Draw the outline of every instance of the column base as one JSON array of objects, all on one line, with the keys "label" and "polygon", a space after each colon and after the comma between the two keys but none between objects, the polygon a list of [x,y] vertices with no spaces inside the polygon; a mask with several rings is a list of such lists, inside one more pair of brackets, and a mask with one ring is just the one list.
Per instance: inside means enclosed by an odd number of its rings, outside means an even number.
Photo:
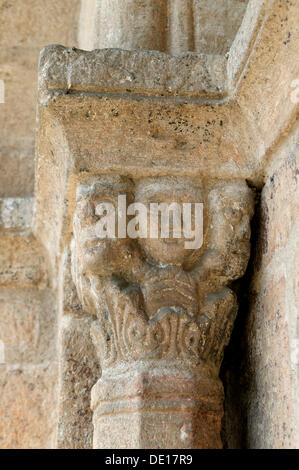
[{"label": "column base", "polygon": [[92,391],[92,400],[94,431],[94,448],[99,449],[189,449],[193,448],[204,449],[222,448],[220,434],[223,411],[223,388],[219,379],[213,379],[186,369],[182,371],[164,368],[148,370],[137,365],[127,370],[121,375],[106,371],[94,387]]}]

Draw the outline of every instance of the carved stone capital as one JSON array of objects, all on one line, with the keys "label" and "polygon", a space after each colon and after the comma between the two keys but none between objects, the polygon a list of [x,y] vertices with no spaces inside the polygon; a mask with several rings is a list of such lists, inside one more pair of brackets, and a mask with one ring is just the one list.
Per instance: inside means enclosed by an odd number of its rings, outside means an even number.
[{"label": "carved stone capital", "polygon": [[[237,311],[236,296],[229,283],[243,275],[248,262],[250,246],[250,220],[253,213],[253,198],[250,190],[243,181],[221,181],[209,183],[189,178],[165,177],[141,179],[137,181],[117,175],[95,177],[78,186],[73,228],[72,264],[73,276],[81,302],[86,310],[95,315],[91,333],[102,366],[102,376],[93,391],[93,402],[95,429],[106,427],[107,416],[121,413],[122,418],[113,417],[118,421],[118,429],[124,428],[124,416],[130,416],[132,429],[120,446],[171,447],[181,441],[182,447],[211,447],[220,441],[219,435],[222,412],[222,391],[218,376],[224,349],[228,343]],[[145,207],[151,203],[203,203],[203,243],[198,249],[190,250],[185,248],[182,239],[144,238],[130,239],[128,235],[122,238],[98,238],[96,229],[99,219],[97,205],[107,201],[117,207],[118,197],[125,195],[128,201],[142,203]],[[153,427],[163,407],[163,424],[170,429],[167,442],[160,441]],[[95,431],[95,447],[108,447],[113,443]],[[197,417],[200,409],[203,414],[201,432],[191,430],[198,427]],[[215,412],[214,428],[207,418]],[[218,439],[205,440],[205,436],[211,434]],[[153,412],[150,422],[146,416],[149,410]],[[181,413],[179,420],[174,418],[177,413]],[[163,383],[160,393],[158,383]],[[145,432],[144,440],[140,437]]]}]

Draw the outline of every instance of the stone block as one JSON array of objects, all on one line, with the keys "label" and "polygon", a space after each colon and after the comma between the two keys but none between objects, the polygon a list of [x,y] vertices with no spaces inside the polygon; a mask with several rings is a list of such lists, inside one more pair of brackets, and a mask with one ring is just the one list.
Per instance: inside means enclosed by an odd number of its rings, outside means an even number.
[{"label": "stone block", "polygon": [[210,54],[218,54],[222,55],[226,54],[229,50],[240,26],[244,16],[248,1],[246,0],[214,0],[212,3],[205,0],[195,0],[193,14],[195,19],[194,24],[194,36],[195,50]]},{"label": "stone block", "polygon": [[[33,137],[21,139],[16,138],[14,139],[8,139],[11,144],[0,148],[0,197],[4,198],[9,197],[28,197],[32,196],[34,188],[34,142]],[[8,142],[6,138],[4,142]]]},{"label": "stone block", "polygon": [[47,277],[42,248],[31,234],[21,234],[4,231],[0,233],[0,286],[24,288],[45,285]]},{"label": "stone block", "polygon": [[49,291],[42,290],[28,289],[20,291],[15,289],[0,289],[0,341],[2,341],[4,348],[4,361],[6,364],[17,363],[39,363],[48,360],[54,359],[55,355],[56,335],[56,318],[53,297]]},{"label": "stone block", "polygon": [[61,384],[59,394],[59,417],[57,441],[58,448],[77,449],[81,449],[92,448],[93,431],[92,420],[92,414],[90,404],[91,396],[91,389],[100,376],[101,373],[97,356],[91,340],[90,333],[91,318],[87,316],[80,318],[74,318],[69,315],[64,315],[62,321],[60,335],[60,344],[61,352],[60,361]]},{"label": "stone block", "polygon": [[0,78],[4,80],[5,90],[5,103],[1,104],[0,123],[0,133],[2,144],[8,146],[9,138],[17,141],[22,137],[34,137],[36,114],[37,86],[37,73],[39,53],[40,47],[34,47],[26,50],[22,47],[13,47],[0,47]]},{"label": "stone block", "polygon": [[55,404],[57,396],[56,388],[57,384],[57,367],[54,363],[53,365],[42,365],[7,368],[3,366],[0,367],[0,390],[1,398],[0,421],[0,449],[35,449],[39,448],[44,449],[53,447],[54,443],[56,420],[56,413]]}]

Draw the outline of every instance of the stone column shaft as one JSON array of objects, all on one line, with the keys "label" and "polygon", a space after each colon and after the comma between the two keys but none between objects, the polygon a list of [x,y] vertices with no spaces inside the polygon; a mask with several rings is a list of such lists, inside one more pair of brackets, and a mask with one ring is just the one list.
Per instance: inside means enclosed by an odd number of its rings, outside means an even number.
[{"label": "stone column shaft", "polygon": [[220,436],[221,420],[223,413],[223,388],[219,379],[208,379],[199,370],[185,369],[181,367],[150,368],[146,369],[143,364],[135,363],[133,367],[115,374],[104,373],[92,391],[92,400],[94,431],[93,447],[97,449],[110,448],[170,449],[199,448],[209,449],[222,447]]},{"label": "stone column shaft", "polygon": [[95,32],[96,10],[96,0],[81,0],[81,8],[79,20],[78,37],[79,47],[85,50],[91,50],[94,48]]},{"label": "stone column shaft", "polygon": [[96,15],[94,48],[118,48],[130,50],[138,49],[167,51],[167,0],[97,0],[95,14]]},{"label": "stone column shaft", "polygon": [[193,31],[194,27],[193,22],[193,0],[172,0],[169,4],[169,53],[176,54],[194,50],[194,38]]}]

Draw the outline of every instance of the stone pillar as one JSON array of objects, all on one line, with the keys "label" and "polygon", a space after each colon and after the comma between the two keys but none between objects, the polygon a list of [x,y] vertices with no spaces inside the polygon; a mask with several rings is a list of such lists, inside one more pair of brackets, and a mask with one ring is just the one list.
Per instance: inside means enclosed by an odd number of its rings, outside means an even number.
[{"label": "stone pillar", "polygon": [[247,3],[247,0],[234,0],[234,8],[232,8],[231,0],[215,0],[211,3],[204,0],[82,0],[79,24],[79,47],[86,50],[109,48],[118,48],[128,50],[156,50],[176,55],[190,51],[209,54],[225,54],[229,49],[241,23]]},{"label": "stone pillar", "polygon": [[[72,261],[73,278],[84,309],[96,317],[91,330],[93,341],[101,363],[102,376],[93,388],[91,405],[94,413],[94,448],[221,448],[220,428],[223,411],[223,388],[218,376],[224,348],[228,342],[237,310],[236,295],[226,285],[242,275],[246,267],[249,254],[250,220],[253,210],[251,190],[242,182],[217,184],[207,189],[201,179],[174,177],[152,177],[136,181],[120,175],[95,176],[78,186],[73,228]],[[205,203],[204,230],[204,246],[194,249],[186,249],[182,239],[149,238],[97,238],[98,205],[107,201],[118,207],[118,196],[126,196],[128,203],[134,201],[149,209],[151,201],[162,203]],[[126,211],[122,210],[122,217],[126,217]]]},{"label": "stone pillar", "polygon": [[210,449],[222,447],[220,435],[223,395],[222,384],[218,379],[207,377],[205,373],[199,370],[185,369],[184,364],[170,365],[165,364],[156,367],[142,363],[134,363],[124,372],[123,370],[107,371],[93,388],[92,395],[92,405],[94,412],[94,448],[98,449],[105,448],[175,449],[194,448],[201,448]]},{"label": "stone pillar", "polygon": [[96,7],[96,0],[81,0],[81,7],[79,19],[78,36],[78,42],[81,49],[87,50],[91,50],[94,48],[95,34]]},{"label": "stone pillar", "polygon": [[140,49],[147,50],[154,50],[167,51],[167,0],[97,0],[95,12],[96,17],[95,24],[94,48],[120,48],[130,50]]},{"label": "stone pillar", "polygon": [[193,32],[194,28],[193,21],[193,0],[172,0],[169,4],[169,54],[177,54],[189,51],[194,51],[194,36]]}]

